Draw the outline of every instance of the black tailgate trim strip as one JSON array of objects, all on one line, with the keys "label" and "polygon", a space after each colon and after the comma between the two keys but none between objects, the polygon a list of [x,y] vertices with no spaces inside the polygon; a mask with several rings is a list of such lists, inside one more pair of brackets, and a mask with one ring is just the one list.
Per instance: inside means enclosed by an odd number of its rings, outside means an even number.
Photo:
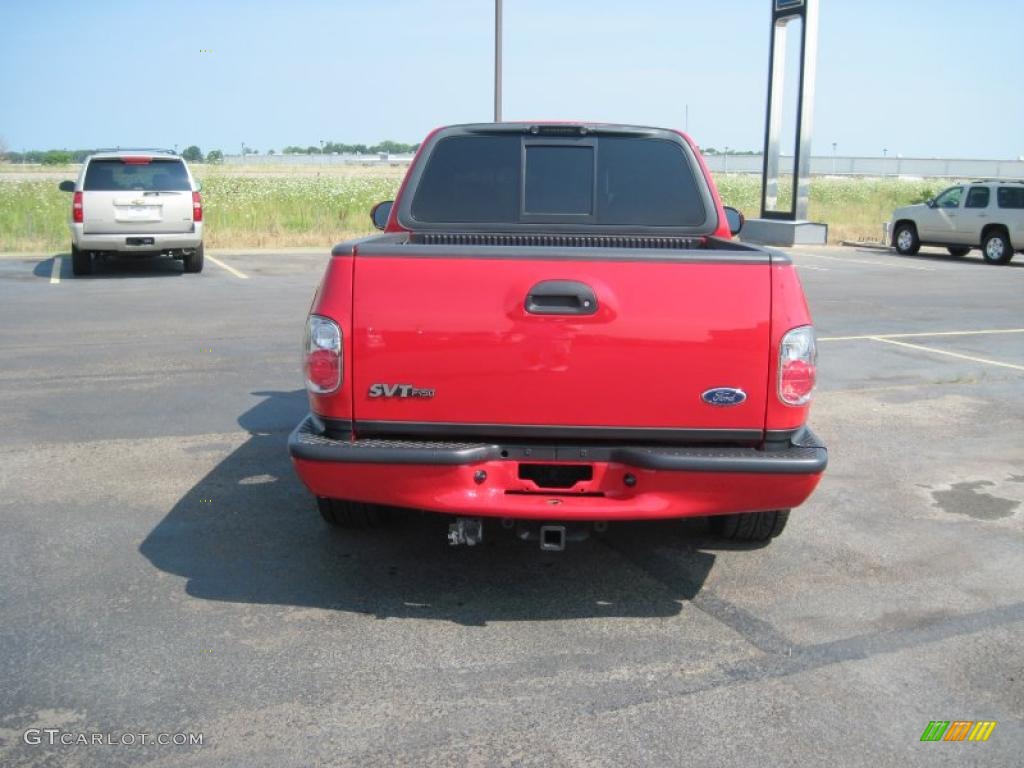
[{"label": "black tailgate trim strip", "polygon": [[442,438],[496,438],[595,440],[687,443],[692,442],[761,442],[764,432],[759,429],[698,429],[644,428],[609,426],[598,427],[543,425],[478,424],[439,422],[356,420],[353,427],[358,437],[383,436],[424,436]]},{"label": "black tailgate trim strip", "polygon": [[780,262],[779,258],[768,252],[750,248],[681,250],[675,249],[610,247],[588,248],[517,245],[434,245],[411,243],[390,243],[369,242],[356,246],[356,258],[392,258],[575,261],[605,261],[730,264],[743,265],[767,265]]}]

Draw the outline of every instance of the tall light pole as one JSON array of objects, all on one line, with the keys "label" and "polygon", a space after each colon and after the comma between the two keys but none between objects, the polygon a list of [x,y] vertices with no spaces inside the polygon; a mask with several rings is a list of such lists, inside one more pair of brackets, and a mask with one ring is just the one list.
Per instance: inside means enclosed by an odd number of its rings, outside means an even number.
[{"label": "tall light pole", "polygon": [[836,158],[837,142],[832,142],[832,156],[833,154],[832,172],[833,176],[836,175]]},{"label": "tall light pole", "polygon": [[502,0],[495,0],[495,41],[494,50],[495,54],[494,73],[494,122],[501,122],[502,116],[502,6]]}]

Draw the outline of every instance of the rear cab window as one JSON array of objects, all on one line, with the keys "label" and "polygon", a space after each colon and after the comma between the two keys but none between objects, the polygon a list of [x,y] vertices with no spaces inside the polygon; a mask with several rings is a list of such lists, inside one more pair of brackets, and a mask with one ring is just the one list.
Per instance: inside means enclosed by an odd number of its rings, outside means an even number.
[{"label": "rear cab window", "polygon": [[997,204],[999,208],[1006,209],[1024,209],[1024,185],[1017,187],[1009,187],[1007,186],[999,187],[997,191]]},{"label": "rear cab window", "polygon": [[705,181],[695,173],[689,149],[679,141],[648,135],[548,135],[508,131],[490,134],[482,133],[458,134],[440,138],[431,149],[421,170],[407,212],[410,225],[478,225],[503,230],[580,227],[591,231],[602,227],[657,228],[711,231],[718,224]]},{"label": "rear cab window", "polygon": [[123,157],[95,158],[89,163],[83,184],[83,191],[190,191],[191,187],[187,171],[183,162],[174,158]]}]

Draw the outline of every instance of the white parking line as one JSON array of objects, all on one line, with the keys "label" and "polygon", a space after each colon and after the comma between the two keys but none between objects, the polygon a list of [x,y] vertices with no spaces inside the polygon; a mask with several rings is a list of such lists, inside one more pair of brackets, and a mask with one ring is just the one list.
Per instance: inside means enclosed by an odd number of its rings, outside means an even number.
[{"label": "white parking line", "polygon": [[62,265],[62,258],[58,256],[53,258],[50,280],[50,284],[59,284]]},{"label": "white parking line", "polygon": [[936,271],[932,267],[918,266],[899,263],[880,261],[872,261],[860,259],[846,258],[827,256],[809,252],[802,252],[799,256],[805,256],[837,262],[846,262],[892,268],[898,268],[919,271]]},{"label": "white parking line", "polygon": [[931,353],[948,356],[969,361],[1024,371],[1024,366],[1009,363],[971,356],[953,352],[900,341],[891,338],[877,337],[871,337],[871,340],[879,342]]},{"label": "white parking line", "polygon": [[820,342],[867,340],[880,340],[914,338],[942,337],[951,336],[966,336],[1000,334],[1013,334],[1024,333],[1024,327],[1015,329],[994,329],[959,331],[918,332],[912,333],[878,334],[847,336],[825,337],[817,338]]},{"label": "white parking line", "polygon": [[207,254],[205,258],[227,271],[241,279],[248,279],[248,276],[233,267],[214,257]]}]

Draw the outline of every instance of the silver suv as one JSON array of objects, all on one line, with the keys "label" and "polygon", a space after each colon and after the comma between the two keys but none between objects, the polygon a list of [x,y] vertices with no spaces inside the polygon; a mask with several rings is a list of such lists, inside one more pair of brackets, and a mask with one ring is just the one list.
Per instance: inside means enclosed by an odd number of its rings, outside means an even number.
[{"label": "silver suv", "polygon": [[75,275],[91,274],[94,256],[103,253],[122,255],[168,255],[183,260],[185,272],[201,273],[204,258],[202,204],[198,184],[193,178],[183,158],[168,150],[118,150],[99,152],[88,157],[83,164],[77,180],[60,182],[60,190],[74,193],[69,225],[71,230],[73,271]]},{"label": "silver suv", "polygon": [[950,187],[927,203],[900,208],[894,212],[891,226],[892,244],[900,254],[916,254],[922,245],[945,246],[953,256],[964,256],[973,248],[980,248],[985,261],[994,264],[1007,264],[1016,252],[1024,250],[1024,181],[979,180]]}]

